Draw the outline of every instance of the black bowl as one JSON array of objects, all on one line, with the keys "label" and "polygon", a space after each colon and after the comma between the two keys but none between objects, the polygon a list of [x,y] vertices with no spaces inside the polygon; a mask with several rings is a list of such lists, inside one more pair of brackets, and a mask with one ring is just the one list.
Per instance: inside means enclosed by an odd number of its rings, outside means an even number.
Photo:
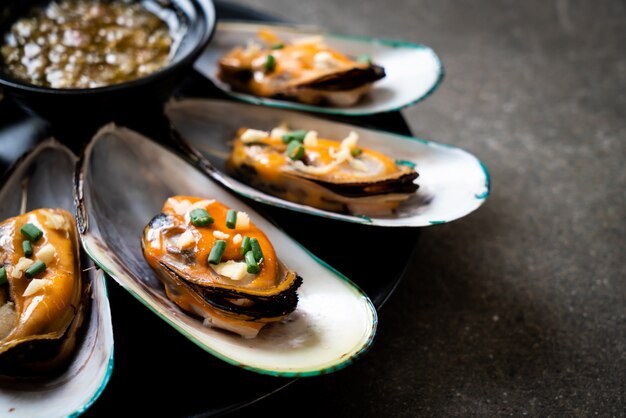
[{"label": "black bowl", "polygon": [[[193,68],[193,64],[212,38],[216,25],[216,15],[213,0],[158,0],[158,4],[174,11],[186,29],[176,53],[168,65],[160,70],[141,78],[117,84],[94,88],[64,89],[37,86],[12,78],[1,70],[3,66],[0,61],[0,86],[4,91],[5,96],[29,113],[45,119],[50,123],[52,133],[62,141],[70,144],[87,142],[87,136],[96,128],[111,121],[124,123],[135,118],[145,118],[155,111],[161,111],[163,102],[173,93]],[[31,6],[43,6],[52,0],[13,0],[4,1],[0,13],[0,40],[4,43],[4,35],[12,24],[24,14]]]}]

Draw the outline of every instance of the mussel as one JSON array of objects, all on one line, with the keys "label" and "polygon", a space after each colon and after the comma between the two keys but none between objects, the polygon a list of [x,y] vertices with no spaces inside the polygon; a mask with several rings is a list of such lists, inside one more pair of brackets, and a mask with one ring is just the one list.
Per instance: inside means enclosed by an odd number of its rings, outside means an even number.
[{"label": "mussel", "polygon": [[326,45],[322,36],[302,37],[289,41],[282,39],[270,30],[259,30],[258,37],[261,42],[251,41],[245,46],[237,46],[224,55],[219,61],[217,77],[236,91],[252,94],[256,96],[296,101],[301,103],[342,107],[352,106],[370,91],[375,82],[385,77],[384,68],[371,62],[370,56],[351,57]]},{"label": "mussel", "polygon": [[7,172],[0,188],[0,287],[0,411],[16,418],[62,416],[76,416],[86,410],[101,394],[111,375],[113,355],[113,337],[110,313],[103,273],[93,268],[93,264],[80,249],[74,214],[72,182],[76,158],[71,151],[53,139],[43,141],[22,156]]},{"label": "mussel", "polygon": [[187,312],[203,317],[206,325],[231,331],[248,338],[254,338],[266,323],[280,321],[295,310],[298,299],[296,292],[302,281],[295,271],[289,269],[279,260],[271,243],[262,231],[257,228],[245,212],[237,212],[217,201],[190,196],[173,196],[166,200],[161,212],[152,219],[143,231],[142,246],[147,261],[159,274],[164,283],[167,296]]},{"label": "mussel", "polygon": [[78,249],[78,237],[73,216],[63,209],[46,208],[32,211],[6,220],[0,224],[0,301],[0,373],[28,370],[40,372],[54,369],[65,363],[74,349],[76,341],[74,334],[80,329],[89,300],[83,290]]},{"label": "mussel", "polygon": [[291,130],[285,124],[268,131],[245,128],[240,128],[232,145],[232,151],[227,161],[227,168],[235,177],[263,191],[287,200],[335,212],[369,216],[383,216],[392,214],[397,207],[415,193],[419,186],[413,181],[419,176],[413,164],[397,161],[373,149],[359,147],[358,134],[352,131],[341,141],[319,138],[316,130]]}]

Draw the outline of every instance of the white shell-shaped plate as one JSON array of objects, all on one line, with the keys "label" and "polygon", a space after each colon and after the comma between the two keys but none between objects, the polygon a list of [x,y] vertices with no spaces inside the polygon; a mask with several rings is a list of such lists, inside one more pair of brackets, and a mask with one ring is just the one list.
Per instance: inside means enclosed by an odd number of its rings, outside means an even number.
[{"label": "white shell-shaped plate", "polygon": [[[266,108],[236,102],[205,99],[184,99],[171,101],[166,105],[165,112],[173,127],[182,146],[204,171],[235,192],[260,202],[318,216],[356,223],[389,227],[420,227],[449,222],[467,215],[483,204],[489,193],[489,175],[481,161],[471,154],[459,148],[435,142],[357,127],[287,110]],[[399,207],[397,213],[386,217],[366,217],[340,214],[285,200],[260,191],[232,177],[226,172],[225,163],[230,150],[229,144],[240,127],[269,130],[285,121],[293,129],[316,130],[319,136],[341,140],[354,130],[359,136],[358,144],[382,152],[393,158],[414,163],[419,176],[415,181],[420,186],[414,195]]]},{"label": "white shell-shaped plate", "polygon": [[[369,347],[375,334],[377,319],[376,311],[368,297],[350,281],[317,259],[287,235],[233,195],[181,158],[147,138],[125,128],[108,125],[102,129],[87,146],[81,159],[77,187],[82,238],[85,249],[95,262],[139,300],[190,340],[208,352],[231,364],[263,374],[290,377],[308,376],[331,372],[349,364]],[[165,200],[172,195],[190,195],[215,199],[232,208],[247,212],[252,220],[268,237],[275,247],[278,257],[303,278],[303,284],[298,290],[299,302],[296,310],[286,322],[266,326],[255,339],[249,339],[204,326],[201,321],[187,314],[167,298],[161,283],[144,258],[140,245],[141,232],[153,216],[159,213]]]},{"label": "white shell-shaped plate", "polygon": [[[85,318],[87,327],[85,338],[78,343],[76,355],[63,373],[51,379],[35,383],[16,379],[0,379],[0,416],[13,418],[62,417],[78,417],[94,403],[107,384],[113,369],[113,336],[109,302],[107,296],[103,272],[95,269],[86,256],[82,265],[92,292],[92,303],[90,315]],[[54,140],[46,140],[24,156],[14,165],[0,190],[0,218],[5,219],[20,214],[22,206],[25,212],[44,207],[59,207],[74,213],[73,180],[76,158],[72,152]]]},{"label": "white shell-shaped plate", "polygon": [[[436,53],[429,47],[408,42],[328,33],[322,29],[312,27],[232,22],[220,22],[211,42],[195,63],[195,69],[208,78],[219,88],[233,97],[251,103],[277,107],[340,115],[365,115],[393,111],[412,105],[424,99],[436,89],[442,80],[444,73],[442,64]],[[289,41],[300,38],[322,35],[327,45],[349,56],[357,57],[367,53],[374,63],[384,67],[387,76],[376,82],[370,92],[358,103],[349,107],[335,107],[311,105],[284,100],[271,99],[233,91],[227,84],[218,79],[217,74],[219,59],[234,47],[246,45],[248,41],[256,39],[257,32],[264,28],[269,29],[282,39]]]}]

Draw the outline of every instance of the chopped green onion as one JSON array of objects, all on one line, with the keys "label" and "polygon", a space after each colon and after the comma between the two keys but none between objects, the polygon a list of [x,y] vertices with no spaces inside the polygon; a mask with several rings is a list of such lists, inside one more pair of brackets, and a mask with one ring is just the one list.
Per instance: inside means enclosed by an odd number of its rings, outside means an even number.
[{"label": "chopped green onion", "polygon": [[299,142],[295,140],[294,140],[289,143],[289,144],[286,152],[288,157],[293,160],[299,160],[304,156],[305,152],[304,146]]},{"label": "chopped green onion", "polygon": [[41,273],[46,269],[46,266],[44,262],[40,260],[38,260],[28,268],[25,270],[25,274],[28,279],[32,278]]},{"label": "chopped green onion", "polygon": [[20,230],[21,234],[30,241],[34,243],[38,241],[43,235],[43,233],[41,230],[31,223],[26,223]]},{"label": "chopped green onion", "polygon": [[265,66],[266,73],[267,72],[273,72],[276,66],[276,61],[273,55],[269,54],[266,59]]},{"label": "chopped green onion", "polygon": [[358,56],[356,60],[359,63],[372,64],[372,60],[370,55],[368,54],[363,54],[359,56]]},{"label": "chopped green onion", "polygon": [[226,225],[229,229],[235,229],[236,225],[237,217],[237,213],[235,210],[231,209],[227,212]]},{"label": "chopped green onion", "polygon": [[263,253],[259,243],[257,239],[255,238],[251,238],[250,240],[251,248],[255,259],[259,264],[263,259]]},{"label": "chopped green onion", "polygon": [[246,236],[243,239],[241,247],[241,254],[243,255],[252,249],[250,237]]},{"label": "chopped green onion", "polygon": [[191,221],[194,226],[207,226],[213,223],[215,221],[211,216],[205,209],[201,208],[196,208],[190,212],[190,217]]},{"label": "chopped green onion", "polygon": [[356,149],[352,149],[351,152],[352,157],[356,157],[360,156],[363,152],[364,151],[360,148],[354,148]]},{"label": "chopped green onion", "polygon": [[33,249],[31,244],[30,241],[26,240],[25,239],[22,243],[24,254],[25,257],[31,257],[33,253]]},{"label": "chopped green onion", "polygon": [[216,240],[214,245],[210,253],[208,258],[208,262],[212,264],[219,264],[226,248],[226,241],[224,240]]},{"label": "chopped green onion", "polygon": [[245,255],[245,260],[247,268],[246,270],[247,272],[252,274],[256,274],[260,272],[260,268],[255,259],[254,255],[252,251],[248,251]]},{"label": "chopped green onion", "polygon": [[283,135],[282,138],[283,143],[287,144],[295,140],[302,143],[308,131],[306,130],[297,130],[290,132]]},{"label": "chopped green onion", "polygon": [[282,43],[278,43],[271,46],[272,51],[273,50],[276,50],[284,48],[285,45]]},{"label": "chopped green onion", "polygon": [[4,267],[0,267],[0,286],[1,286],[7,283],[7,277],[6,268]]}]

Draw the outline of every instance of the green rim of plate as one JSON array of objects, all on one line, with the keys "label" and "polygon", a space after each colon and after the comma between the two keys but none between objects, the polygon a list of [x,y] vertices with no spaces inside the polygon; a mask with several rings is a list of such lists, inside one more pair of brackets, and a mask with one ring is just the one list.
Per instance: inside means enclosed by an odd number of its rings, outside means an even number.
[{"label": "green rim of plate", "polygon": [[[98,399],[107,386],[113,372],[114,366],[114,343],[112,346],[111,354],[108,361],[107,370],[103,380],[100,386],[97,390],[92,396],[81,408],[77,410],[73,413],[67,416],[69,418],[75,418],[81,415],[87,411]],[[103,288],[104,294],[108,301],[108,289],[105,278],[105,274],[103,274],[99,277],[101,277]]]}]

